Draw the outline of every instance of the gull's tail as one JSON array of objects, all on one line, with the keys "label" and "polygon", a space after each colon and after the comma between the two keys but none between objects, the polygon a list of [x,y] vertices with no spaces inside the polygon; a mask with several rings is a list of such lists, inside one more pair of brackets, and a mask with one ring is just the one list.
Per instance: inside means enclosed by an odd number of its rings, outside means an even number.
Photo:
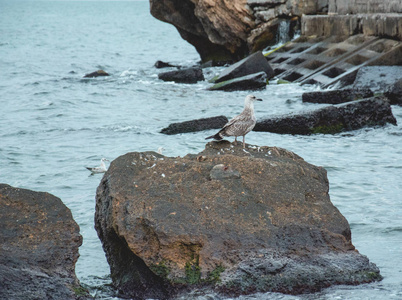
[{"label": "gull's tail", "polygon": [[221,140],[223,139],[220,134],[220,132],[217,133],[217,134],[210,136],[204,139],[210,139]]}]

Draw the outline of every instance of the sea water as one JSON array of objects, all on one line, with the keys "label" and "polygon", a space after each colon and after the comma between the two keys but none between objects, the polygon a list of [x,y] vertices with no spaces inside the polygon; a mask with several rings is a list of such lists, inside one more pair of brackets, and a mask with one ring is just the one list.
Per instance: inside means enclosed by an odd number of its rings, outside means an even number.
[{"label": "sea water", "polygon": [[[247,92],[235,92],[207,91],[208,83],[203,81],[193,85],[169,83],[158,80],[158,70],[153,66],[157,59],[184,66],[192,66],[200,60],[194,48],[183,40],[173,26],[159,21],[150,15],[148,1],[52,1],[0,0],[0,182],[16,187],[48,192],[60,198],[71,211],[80,228],[83,239],[76,271],[78,277],[98,299],[119,299],[111,294],[108,288],[110,281],[108,264],[94,228],[95,194],[102,175],[91,176],[85,166],[98,166],[102,157],[112,160],[128,152],[139,151],[154,151],[163,146],[165,156],[181,156],[202,151],[206,142],[204,138],[215,130],[167,136],[158,132],[174,122],[224,115],[230,118],[241,112]],[[316,294],[296,296],[268,293],[242,297],[243,299],[402,299],[402,128],[402,107],[392,106],[393,112],[398,121],[398,126],[389,125],[332,135],[297,136],[258,132],[250,132],[246,138],[247,143],[285,148],[301,156],[309,163],[325,167],[328,172],[331,200],[350,223],[353,245],[379,267],[384,278],[381,282],[356,286],[335,286]],[[273,80],[267,89],[253,93],[264,101],[255,104],[257,119],[319,108],[322,105],[301,103],[302,92],[316,90],[316,86],[278,85]],[[102,68],[112,76],[83,80],[84,75]],[[220,68],[203,69],[207,80],[220,72]]]}]

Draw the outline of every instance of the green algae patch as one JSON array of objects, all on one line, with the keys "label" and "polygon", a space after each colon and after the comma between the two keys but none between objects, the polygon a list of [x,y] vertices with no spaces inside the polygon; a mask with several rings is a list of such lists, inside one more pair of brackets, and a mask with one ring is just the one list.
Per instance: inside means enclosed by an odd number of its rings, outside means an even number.
[{"label": "green algae patch", "polygon": [[225,270],[222,265],[218,265],[213,271],[209,272],[205,281],[209,283],[217,283],[221,282],[221,277],[220,279],[221,273]]},{"label": "green algae patch", "polygon": [[199,256],[197,255],[190,260],[191,261],[186,262],[185,268],[186,282],[189,284],[195,284],[200,283],[201,279],[201,269],[199,266]]},{"label": "green algae patch", "polygon": [[312,129],[312,133],[315,134],[333,134],[342,132],[344,129],[344,124],[340,123],[332,125],[323,125],[317,126]]},{"label": "green algae patch", "polygon": [[152,264],[150,267],[151,271],[155,274],[162,278],[166,279],[168,276],[170,272],[170,270],[168,266],[167,266],[165,261],[161,261],[160,263],[156,264]]},{"label": "green algae patch", "polygon": [[266,57],[278,50],[290,43],[291,42],[287,42],[282,45],[264,54],[265,58]]}]

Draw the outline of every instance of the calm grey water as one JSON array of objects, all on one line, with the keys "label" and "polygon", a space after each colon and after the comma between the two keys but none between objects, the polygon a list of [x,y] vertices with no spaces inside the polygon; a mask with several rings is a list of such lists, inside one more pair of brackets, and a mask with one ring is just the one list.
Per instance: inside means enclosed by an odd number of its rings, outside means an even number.
[{"label": "calm grey water", "polygon": [[[98,166],[102,156],[111,160],[128,152],[155,150],[164,146],[166,156],[180,156],[201,151],[205,144],[204,138],[215,131],[169,136],[161,135],[159,131],[171,123],[219,115],[234,116],[242,110],[245,92],[211,92],[204,89],[209,85],[205,82],[192,85],[166,83],[158,80],[154,62],[159,59],[186,66],[196,63],[199,58],[194,48],[182,40],[173,26],[158,21],[150,15],[148,1],[24,1],[0,0],[0,166],[0,182],[23,188],[52,193],[61,199],[71,210],[84,238],[76,271],[81,282],[87,285],[98,299],[113,299],[103,285],[110,283],[108,266],[94,227],[95,192],[102,175],[90,176],[84,166]],[[353,242],[357,249],[379,267],[384,278],[382,282],[357,286],[337,286],[313,295],[291,296],[269,293],[249,296],[242,299],[402,299],[402,127],[390,125],[382,128],[372,128],[334,135],[295,136],[252,132],[247,137],[247,143],[281,147],[295,152],[311,163],[325,167],[328,171],[331,200],[351,224]],[[264,102],[255,104],[257,118],[318,108],[319,104],[302,104],[301,93],[318,88],[310,86],[276,85],[274,81],[266,90],[254,93]],[[106,78],[82,79],[83,75],[101,68],[113,75]],[[402,124],[402,107],[392,107],[399,124]],[[219,69],[205,69],[207,79],[216,74]]]}]

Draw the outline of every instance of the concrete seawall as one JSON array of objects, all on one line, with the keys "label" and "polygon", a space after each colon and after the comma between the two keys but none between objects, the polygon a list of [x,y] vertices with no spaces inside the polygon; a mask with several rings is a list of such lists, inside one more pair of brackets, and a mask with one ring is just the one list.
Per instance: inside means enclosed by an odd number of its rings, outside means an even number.
[{"label": "concrete seawall", "polygon": [[357,72],[361,67],[379,65],[402,65],[402,2],[398,0],[328,0],[328,14],[310,15],[303,15],[301,19],[301,37],[289,43],[277,51],[270,54],[267,58],[274,69],[276,74],[279,78],[294,82],[299,82],[303,84],[318,84],[322,87],[330,87],[338,82],[345,83],[352,81]]}]

